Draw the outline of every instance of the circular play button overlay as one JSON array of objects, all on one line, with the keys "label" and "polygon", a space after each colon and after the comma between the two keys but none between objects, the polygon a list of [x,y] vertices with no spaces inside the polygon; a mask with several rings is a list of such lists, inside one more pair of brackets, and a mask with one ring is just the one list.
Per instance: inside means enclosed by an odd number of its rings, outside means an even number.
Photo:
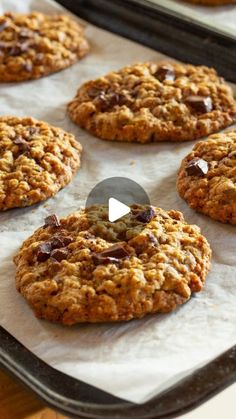
[{"label": "circular play button overlay", "polygon": [[137,183],[129,178],[121,177],[112,177],[104,180],[96,185],[89,194],[86,203],[86,213],[96,235],[111,241],[128,240],[138,235],[145,227],[152,217],[152,209],[150,206],[150,201],[148,196],[144,189]]},{"label": "circular play button overlay", "polygon": [[120,219],[126,215],[130,213],[132,205],[136,204],[141,205],[150,205],[150,201],[148,196],[144,189],[140,185],[134,181],[128,178],[124,177],[112,177],[104,180],[99,183],[93,188],[88,196],[86,203],[86,209],[87,209],[94,205],[106,205],[108,208],[108,219],[110,222],[114,222]]}]

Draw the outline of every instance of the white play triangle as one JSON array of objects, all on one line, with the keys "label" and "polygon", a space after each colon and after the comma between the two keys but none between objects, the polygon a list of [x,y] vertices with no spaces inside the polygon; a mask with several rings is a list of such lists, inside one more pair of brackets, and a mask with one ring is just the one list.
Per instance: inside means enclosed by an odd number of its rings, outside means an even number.
[{"label": "white play triangle", "polygon": [[108,205],[109,203],[109,207],[108,216],[110,222],[113,222],[117,220],[130,212],[130,207],[124,204],[118,200],[114,198],[109,198]]}]

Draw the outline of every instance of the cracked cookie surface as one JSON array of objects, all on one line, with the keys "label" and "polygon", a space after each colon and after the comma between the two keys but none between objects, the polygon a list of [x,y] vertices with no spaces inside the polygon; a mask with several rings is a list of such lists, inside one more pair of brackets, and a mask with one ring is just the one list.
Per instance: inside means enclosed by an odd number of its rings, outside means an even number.
[{"label": "cracked cookie surface", "polygon": [[[102,322],[125,321],[135,318],[140,318],[149,313],[169,312],[188,300],[193,292],[198,292],[202,290],[210,265],[211,251],[207,240],[202,236],[198,227],[189,225],[185,222],[181,213],[176,211],[167,211],[154,207],[151,213],[143,206],[133,204],[131,213],[114,223],[108,221],[107,207],[100,205],[95,205],[86,210],[81,210],[59,221],[55,215],[48,217],[43,226],[24,242],[14,260],[16,265],[16,285],[18,290],[25,298],[33,309],[37,317],[69,325],[81,322]],[[144,214],[149,215],[145,219]]]},{"label": "cracked cookie surface", "polygon": [[[214,219],[226,223],[230,223],[236,225],[236,130],[227,132],[211,135],[208,140],[197,143],[190,154],[183,160],[179,173],[177,183],[177,188],[181,197],[186,200],[189,206],[197,211],[209,216]],[[201,168],[196,168],[200,159],[201,164]]]},{"label": "cracked cookie surface", "polygon": [[0,16],[0,82],[16,82],[39,78],[61,70],[68,67],[87,54],[89,47],[88,43],[83,34],[83,29],[78,23],[67,16],[63,15],[46,15],[37,12],[33,12],[28,14],[7,13],[4,15]]},{"label": "cracked cookie surface", "polygon": [[193,140],[205,136],[231,124],[236,120],[236,104],[231,90],[213,69],[202,66],[197,67],[192,65],[163,62],[161,63],[144,63],[128,66],[116,72],[112,72],[95,80],[89,81],[80,87],[74,99],[68,104],[68,112],[73,121],[101,139],[134,142],[182,141]]},{"label": "cracked cookie surface", "polygon": [[28,206],[44,200],[54,195],[62,188],[71,181],[73,175],[78,169],[80,165],[80,157],[82,149],[81,145],[77,142],[72,134],[67,133],[61,129],[51,126],[45,122],[39,121],[32,118],[20,118],[7,116],[5,117],[0,117],[0,210],[6,210],[11,208]]}]

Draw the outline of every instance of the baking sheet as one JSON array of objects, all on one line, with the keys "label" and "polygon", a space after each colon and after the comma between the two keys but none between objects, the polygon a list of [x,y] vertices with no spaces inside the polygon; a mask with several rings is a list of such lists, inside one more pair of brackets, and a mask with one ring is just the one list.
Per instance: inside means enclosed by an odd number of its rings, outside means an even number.
[{"label": "baking sheet", "polygon": [[197,21],[198,23],[207,25],[211,29],[227,34],[236,39],[236,4],[232,5],[228,5],[213,7],[209,6],[209,7],[193,4],[188,3],[187,1],[182,0],[147,0],[153,3],[163,6],[174,11],[182,14],[187,17],[192,21]]},{"label": "baking sheet", "polygon": [[[74,95],[78,86],[85,81],[127,64],[147,60],[158,60],[164,57],[152,50],[89,25],[85,32],[92,46],[90,55],[69,69],[40,80],[19,84],[1,85],[1,114],[15,114],[19,116],[32,116],[71,131],[83,145],[84,150],[81,169],[69,186],[45,203],[29,208],[13,210],[0,214],[0,297],[0,324],[39,357],[57,369],[127,400],[139,403],[146,401],[190,372],[235,344],[236,328],[235,280],[236,273],[235,250],[235,227],[221,224],[194,212],[179,197],[175,188],[176,174],[181,160],[192,148],[194,142],[175,144],[149,144],[145,145],[112,143],[100,140],[86,133],[72,123],[65,112],[67,103]],[[42,224],[45,216],[55,212],[60,216],[64,216],[84,205],[89,192],[99,181],[112,176],[126,176],[138,182],[149,194],[152,204],[168,209],[176,209],[183,212],[188,222],[199,225],[211,244],[213,251],[213,265],[204,291],[196,296],[172,314],[151,316],[127,323],[94,325],[79,325],[68,328],[36,319],[24,300],[15,290],[14,277],[15,271],[12,258],[23,240]],[[8,10],[26,11],[34,9],[51,13],[62,8],[49,0],[0,0],[0,12]]]}]

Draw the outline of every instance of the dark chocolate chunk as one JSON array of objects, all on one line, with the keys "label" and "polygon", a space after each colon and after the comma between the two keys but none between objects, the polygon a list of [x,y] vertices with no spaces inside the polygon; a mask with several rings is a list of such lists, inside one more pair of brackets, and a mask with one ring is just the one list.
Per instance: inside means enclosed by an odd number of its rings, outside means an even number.
[{"label": "dark chocolate chunk", "polygon": [[202,113],[206,113],[211,112],[213,108],[212,101],[210,97],[206,97],[195,95],[191,95],[185,99],[185,101],[191,108],[197,112]]},{"label": "dark chocolate chunk", "polygon": [[20,44],[21,43],[17,43],[11,47],[8,51],[8,55],[11,56],[17,56],[21,54],[23,52],[27,51],[28,47],[28,44],[24,43]]},{"label": "dark chocolate chunk", "polygon": [[94,235],[89,232],[85,232],[83,235],[83,238],[87,240],[93,239],[96,237]]},{"label": "dark chocolate chunk", "polygon": [[13,143],[18,146],[21,152],[24,153],[30,151],[30,147],[26,140],[22,137],[20,135],[16,136],[13,140]]},{"label": "dark chocolate chunk", "polygon": [[155,212],[152,207],[150,207],[145,210],[137,214],[135,218],[139,221],[143,223],[149,223],[155,215]]},{"label": "dark chocolate chunk", "polygon": [[157,239],[152,232],[147,232],[147,236],[149,240],[153,245],[154,246],[156,246],[158,244],[158,240]]},{"label": "dark chocolate chunk", "polygon": [[58,261],[59,262],[67,258],[67,257],[69,253],[68,249],[64,248],[62,249],[56,249],[52,250],[51,255],[50,253],[50,257]]},{"label": "dark chocolate chunk", "polygon": [[111,263],[118,264],[120,263],[120,259],[119,259],[112,257],[104,257],[99,254],[93,254],[93,260],[95,265],[107,264]]},{"label": "dark chocolate chunk", "polygon": [[123,259],[127,258],[130,256],[126,249],[125,248],[121,243],[118,243],[100,252],[93,255],[93,259],[95,264],[120,263],[118,262]]},{"label": "dark chocolate chunk", "polygon": [[52,249],[56,249],[64,247],[68,245],[73,241],[70,237],[66,236],[61,236],[57,235],[59,236],[54,236],[51,242]]},{"label": "dark chocolate chunk", "polygon": [[5,15],[3,16],[9,17],[7,18],[13,19],[14,17],[13,13],[11,12],[7,12],[3,14]]},{"label": "dark chocolate chunk", "polygon": [[131,100],[123,93],[117,93],[113,92],[106,94],[102,91],[94,100],[95,105],[99,107],[99,108],[102,112],[107,111],[117,105],[122,105],[126,103]]},{"label": "dark chocolate chunk", "polygon": [[51,242],[45,242],[41,244],[40,244],[37,249],[37,253],[36,254],[38,263],[39,262],[43,262],[50,258],[51,251],[52,249]]},{"label": "dark chocolate chunk", "polygon": [[2,20],[4,21],[0,22],[0,32],[1,32],[6,28],[10,25],[9,24],[7,20]]},{"label": "dark chocolate chunk", "polygon": [[39,132],[39,128],[37,127],[29,127],[28,130],[30,136],[32,136],[37,133]]},{"label": "dark chocolate chunk", "polygon": [[112,107],[119,102],[116,95],[112,94],[107,95],[103,92],[102,92],[95,98],[94,102],[96,106],[98,106],[101,111],[105,111]]},{"label": "dark chocolate chunk", "polygon": [[102,90],[102,89],[99,88],[94,86],[95,87],[91,87],[87,92],[87,93],[90,98],[94,98],[96,97],[103,92],[104,93]]},{"label": "dark chocolate chunk", "polygon": [[121,259],[129,256],[129,254],[123,245],[124,244],[118,243],[117,243],[106,249],[101,252],[100,253],[101,256],[106,257],[111,257],[119,259]]},{"label": "dark chocolate chunk", "polygon": [[189,176],[203,176],[206,174],[207,174],[209,168],[208,166],[208,162],[202,159],[198,158],[194,158],[188,163],[186,167],[186,171]]},{"label": "dark chocolate chunk", "polygon": [[56,214],[53,214],[51,215],[47,217],[46,217],[44,221],[45,221],[44,227],[50,226],[55,227],[60,227],[60,221]]},{"label": "dark chocolate chunk", "polygon": [[165,81],[169,80],[171,81],[175,80],[175,73],[173,67],[162,65],[164,66],[158,67],[158,68],[154,75],[157,79],[161,81]]}]

